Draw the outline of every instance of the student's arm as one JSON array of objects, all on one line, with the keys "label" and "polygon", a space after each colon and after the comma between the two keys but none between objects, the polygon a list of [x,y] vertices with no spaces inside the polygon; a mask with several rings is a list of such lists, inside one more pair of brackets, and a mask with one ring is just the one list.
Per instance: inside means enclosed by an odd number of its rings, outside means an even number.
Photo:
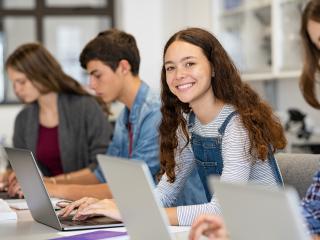
[{"label": "student's arm", "polygon": [[[111,217],[115,219],[121,220],[121,216],[119,210],[116,205],[113,199],[104,199],[99,201],[93,198],[84,197],[84,198],[78,200],[71,203],[62,210],[59,214],[64,217],[67,217],[73,210],[78,209],[76,214],[75,214],[74,218],[78,220],[83,220],[89,217],[100,215]],[[176,212],[176,208],[168,208],[165,209],[170,220],[170,225],[178,225],[177,215]]]},{"label": "student's arm", "polygon": [[112,198],[112,194],[107,184],[82,185],[72,184],[58,184],[46,183],[46,187],[51,197],[61,198],[74,201],[84,197],[90,197],[100,199],[108,198]]},{"label": "student's arm", "polygon": [[177,226],[179,225],[177,214],[177,208],[173,207],[175,208],[166,208],[165,210],[167,214],[169,221],[170,225]]},{"label": "student's arm", "polygon": [[99,184],[100,182],[97,178],[95,174],[88,168],[85,168],[74,172],[63,174],[58,175],[54,177],[46,177],[44,178],[47,183],[60,184],[81,184],[86,185]]}]

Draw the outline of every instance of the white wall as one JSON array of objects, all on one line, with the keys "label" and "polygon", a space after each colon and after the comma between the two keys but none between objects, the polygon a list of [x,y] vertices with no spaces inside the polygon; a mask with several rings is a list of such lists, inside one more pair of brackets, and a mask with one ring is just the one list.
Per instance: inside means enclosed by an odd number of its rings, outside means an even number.
[{"label": "white wall", "polygon": [[[116,27],[134,35],[137,41],[138,46],[140,50],[141,59],[140,76],[145,81],[154,89],[159,91],[160,87],[160,76],[162,57],[162,50],[166,40],[176,31],[187,26],[200,26],[210,28],[211,20],[210,10],[211,0],[131,0],[116,0]],[[12,105],[0,105],[0,141],[3,136],[7,144],[11,144],[14,120],[16,115],[22,106]]]},{"label": "white wall", "polygon": [[[120,0],[116,0],[116,27],[135,35],[140,51],[141,59],[140,76],[145,81],[154,89],[159,91],[160,85],[160,75],[163,47],[168,38],[175,32],[186,27],[196,26],[208,29],[212,29],[212,25],[211,0]],[[301,96],[298,86],[298,80],[281,80],[278,85],[278,104],[279,110],[284,111],[290,107],[298,107],[313,117],[316,122],[320,122],[320,114],[307,105]],[[5,136],[8,143],[12,142],[11,141],[14,117],[22,106],[0,106],[0,137]]]},{"label": "white wall", "polygon": [[12,137],[14,124],[14,120],[16,115],[20,110],[22,107],[22,105],[0,105],[0,144],[12,145]]},{"label": "white wall", "polygon": [[115,1],[117,10],[116,27],[125,31],[133,35],[136,39],[140,53],[141,58],[140,75],[142,79],[146,82],[154,89],[159,89],[161,64],[162,29],[161,23],[162,15],[162,0],[157,0],[120,0]]},{"label": "white wall", "polygon": [[116,7],[117,16],[116,21],[116,27],[134,35],[137,41],[141,56],[141,61],[140,76],[145,81],[154,89],[159,90],[160,86],[160,75],[162,59],[162,55],[164,44],[173,33],[183,28],[190,26],[197,26],[211,29],[211,0],[133,0],[116,0]]}]

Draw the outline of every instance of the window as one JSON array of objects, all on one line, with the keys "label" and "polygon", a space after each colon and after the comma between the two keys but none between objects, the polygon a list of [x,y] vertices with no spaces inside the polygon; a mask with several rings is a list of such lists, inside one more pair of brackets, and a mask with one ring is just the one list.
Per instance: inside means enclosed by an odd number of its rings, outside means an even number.
[{"label": "window", "polygon": [[11,84],[7,78],[3,67],[5,59],[15,48],[24,43],[37,41],[43,43],[46,48],[55,56],[62,66],[65,71],[80,82],[86,85],[87,78],[78,61],[79,55],[85,44],[99,32],[110,28],[114,26],[114,19],[113,0],[10,0],[1,0],[0,5],[0,85],[0,103],[17,103],[17,98],[13,92]]}]

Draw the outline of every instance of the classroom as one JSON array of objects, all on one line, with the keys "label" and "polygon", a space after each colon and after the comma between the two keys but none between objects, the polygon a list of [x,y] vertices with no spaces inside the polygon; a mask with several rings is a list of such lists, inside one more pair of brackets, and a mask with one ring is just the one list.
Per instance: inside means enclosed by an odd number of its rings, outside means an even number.
[{"label": "classroom", "polygon": [[0,236],[7,239],[110,239],[171,240],[175,239],[260,240],[315,240],[320,239],[320,96],[320,0],[48,0],[2,0],[0,6]]}]

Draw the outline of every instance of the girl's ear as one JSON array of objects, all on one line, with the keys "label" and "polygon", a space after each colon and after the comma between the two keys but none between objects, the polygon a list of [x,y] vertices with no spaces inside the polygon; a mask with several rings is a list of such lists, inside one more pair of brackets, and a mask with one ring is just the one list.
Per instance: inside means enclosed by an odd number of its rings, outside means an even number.
[{"label": "girl's ear", "polygon": [[215,71],[213,65],[211,63],[211,77],[215,77]]},{"label": "girl's ear", "polygon": [[127,73],[131,72],[131,66],[129,62],[127,60],[123,59],[122,61],[121,59],[118,65],[118,67],[121,73],[124,74],[129,74]]}]

